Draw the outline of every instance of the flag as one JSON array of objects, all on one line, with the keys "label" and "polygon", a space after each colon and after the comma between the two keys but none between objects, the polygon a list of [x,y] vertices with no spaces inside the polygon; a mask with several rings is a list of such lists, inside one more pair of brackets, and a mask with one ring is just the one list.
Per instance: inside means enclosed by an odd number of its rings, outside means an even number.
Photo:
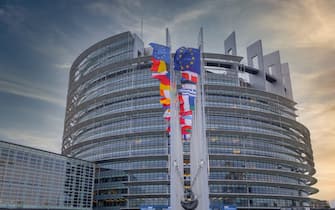
[{"label": "flag", "polygon": [[170,85],[166,85],[162,83],[160,83],[160,90],[170,90]]},{"label": "flag", "polygon": [[170,47],[169,47],[155,43],[149,43],[149,45],[153,48],[153,52],[152,56],[157,60],[162,60],[166,62],[166,63],[170,63]]},{"label": "flag", "polygon": [[186,84],[182,84],[182,88],[184,89],[188,89],[193,91],[196,92],[196,85],[195,84],[187,83]]},{"label": "flag", "polygon": [[179,93],[183,95],[188,95],[194,97],[196,97],[196,86],[197,85],[193,84],[185,83],[187,84],[182,84],[182,86],[179,90]]},{"label": "flag", "polygon": [[187,115],[182,117],[185,119],[187,119],[192,121],[192,117],[193,119],[192,115]]},{"label": "flag", "polygon": [[178,94],[179,103],[180,105],[184,104],[184,103],[183,99],[182,94]]},{"label": "flag", "polygon": [[186,95],[194,97],[196,97],[196,90],[192,89],[183,88],[179,89],[179,93],[181,93],[181,95]]},{"label": "flag", "polygon": [[182,136],[183,140],[190,140],[191,139],[191,135],[189,134],[185,134],[183,135]]},{"label": "flag", "polygon": [[184,112],[185,114],[184,106],[182,105],[180,105],[180,107],[179,111],[181,116],[183,115]]},{"label": "flag", "polygon": [[162,103],[163,109],[170,109],[170,104],[165,105],[163,104]]},{"label": "flag", "polygon": [[195,97],[191,96],[189,96],[189,102],[190,110],[194,111],[195,109]]},{"label": "flag", "polygon": [[[152,64],[151,68],[152,74],[152,78],[158,79],[160,82],[160,96],[163,96],[160,100],[160,102],[165,110],[163,117],[165,119],[169,122],[171,117],[170,114],[170,82],[169,73],[167,70],[167,64],[165,63],[170,63],[170,48],[166,46],[161,45],[154,43],[150,43],[150,45],[153,49],[153,52],[151,60],[152,60]],[[170,132],[170,127],[168,124],[166,130],[169,134]]]},{"label": "flag", "polygon": [[151,71],[155,72],[159,72],[159,73],[167,71],[166,63],[164,61],[160,60],[156,60],[156,59],[152,57],[151,60],[152,60],[152,64]]},{"label": "flag", "polygon": [[190,48],[180,47],[176,52],[174,56],[174,62],[175,70],[180,71],[188,71],[196,73],[197,73],[199,76],[201,71],[200,64],[200,49]]},{"label": "flag", "polygon": [[191,110],[189,100],[189,96],[187,95],[181,95],[182,103],[181,105],[182,107],[183,112],[187,112],[187,111]]},{"label": "flag", "polygon": [[186,115],[188,116],[184,116],[180,118],[180,124],[183,125],[187,125],[192,126],[192,115]]},{"label": "flag", "polygon": [[185,125],[184,127],[183,125],[181,131],[183,135],[186,134],[191,134],[192,126]]},{"label": "flag", "polygon": [[190,111],[190,110],[193,111],[195,110],[195,97],[187,95],[184,95],[180,94],[179,96],[180,112],[182,113]]},{"label": "flag", "polygon": [[178,99],[179,99],[180,109],[179,116],[180,114],[180,121],[182,137],[184,140],[188,140],[191,138],[192,126],[192,113],[195,109],[196,85],[199,76],[201,71],[200,64],[200,51],[199,49],[180,47],[176,52],[174,56],[174,66],[176,71],[181,71],[182,76],[181,81],[182,86],[179,90]]},{"label": "flag", "polygon": [[192,110],[187,111],[181,112],[180,110],[180,115],[183,116],[193,115],[192,114]]},{"label": "flag", "polygon": [[160,101],[161,104],[164,105],[170,105],[170,98],[161,98]]},{"label": "flag", "polygon": [[180,112],[185,113],[183,112],[194,111],[195,109],[195,97],[187,95],[181,95],[181,97],[179,99],[180,108]]},{"label": "flag", "polygon": [[161,96],[165,98],[171,98],[170,95],[170,91],[168,90],[160,89],[160,96]]},{"label": "flag", "polygon": [[194,97],[187,95],[179,94],[178,96],[180,107],[180,114],[181,116],[192,115],[192,111],[196,110],[195,109],[195,97]]},{"label": "flag", "polygon": [[165,111],[163,115],[163,118],[167,120],[170,120],[171,116],[170,109],[169,109],[165,110]]},{"label": "flag", "polygon": [[[197,83],[198,81],[198,74],[190,71],[183,71],[182,74],[182,81],[180,82],[185,83],[187,83],[187,81],[189,81],[193,83]],[[187,80],[184,82],[183,81],[183,80]]]},{"label": "flag", "polygon": [[168,72],[166,71],[162,72],[153,72],[152,75],[153,79],[155,76],[164,76],[168,74]]},{"label": "flag", "polygon": [[170,81],[169,74],[168,72],[166,73],[154,73],[153,72],[152,77],[161,81],[159,82],[165,85],[170,85]]}]

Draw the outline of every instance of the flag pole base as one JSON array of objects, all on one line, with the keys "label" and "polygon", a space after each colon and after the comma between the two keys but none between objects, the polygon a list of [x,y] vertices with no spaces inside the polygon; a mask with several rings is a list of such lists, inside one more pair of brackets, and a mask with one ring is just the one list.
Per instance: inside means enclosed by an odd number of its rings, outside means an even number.
[{"label": "flag pole base", "polygon": [[181,203],[182,207],[186,210],[193,210],[197,208],[198,204],[198,200],[199,199],[195,198],[194,194],[191,189],[190,189],[185,192],[185,197],[183,201],[181,201]]}]

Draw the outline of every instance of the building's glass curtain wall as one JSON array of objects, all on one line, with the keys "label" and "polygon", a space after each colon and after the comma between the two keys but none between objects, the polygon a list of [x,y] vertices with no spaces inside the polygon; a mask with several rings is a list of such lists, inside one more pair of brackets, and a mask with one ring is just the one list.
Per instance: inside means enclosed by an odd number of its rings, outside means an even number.
[{"label": "building's glass curtain wall", "polygon": [[[309,201],[307,196],[318,191],[310,186],[316,181],[312,176],[315,172],[308,130],[302,125],[295,121],[294,103],[288,99],[280,96],[249,88],[241,87],[237,76],[230,81],[218,83],[220,79],[218,75],[207,71],[206,92],[206,108],[207,136],[210,158],[210,173],[209,182],[211,203],[218,206],[234,204],[239,207],[272,208],[289,207],[293,208],[307,206]],[[216,71],[225,71],[224,77],[232,72],[237,72],[237,68],[224,69],[217,67]],[[217,61],[221,63],[226,61]]]},{"label": "building's glass curtain wall", "polygon": [[54,209],[65,210],[80,209],[87,210],[92,209],[94,174],[94,164],[89,162],[77,159],[69,158],[56,154],[6,142],[0,141],[0,209]]},{"label": "building's glass curtain wall", "polygon": [[[145,205],[169,205],[169,180],[168,169],[169,139],[166,134],[164,121],[160,107],[158,81],[151,78],[150,65],[150,56],[144,56],[143,43],[136,35],[127,32],[109,38],[90,47],[79,56],[71,68],[63,143],[63,154],[97,162],[99,167],[96,173],[94,209],[135,209]],[[308,130],[295,120],[295,103],[286,97],[258,88],[248,81],[248,75],[257,76],[260,70],[242,65],[239,56],[205,53],[205,92],[206,132],[209,150],[210,165],[209,184],[211,206],[218,206],[234,204],[239,208],[244,209],[252,208],[263,209],[298,208],[308,206],[309,200],[308,196],[318,191],[310,186],[317,182],[312,176],[315,172],[309,134]],[[264,76],[263,82],[274,83],[274,78]],[[186,143],[184,152],[187,159],[189,149]],[[120,55],[116,60],[116,54]],[[185,165],[186,170],[190,167]]]}]

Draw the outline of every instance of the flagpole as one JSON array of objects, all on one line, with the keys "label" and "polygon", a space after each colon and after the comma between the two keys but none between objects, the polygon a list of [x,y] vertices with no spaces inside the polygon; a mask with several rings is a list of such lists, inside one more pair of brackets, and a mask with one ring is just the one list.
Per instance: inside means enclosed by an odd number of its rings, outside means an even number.
[{"label": "flagpole", "polygon": [[[173,59],[170,54],[170,63],[169,67],[170,77],[170,94],[171,98],[170,105],[170,110],[171,114],[170,125],[171,132],[170,133],[170,159],[169,157],[170,165],[170,205],[172,210],[182,210],[181,202],[184,196],[184,181],[183,176],[184,172],[183,161],[183,146],[181,138],[181,133],[179,125],[179,106],[177,95],[177,87],[175,71],[173,69]],[[169,31],[166,27],[166,45],[171,48],[171,41]]]},{"label": "flagpole", "polygon": [[205,99],[204,85],[205,81],[205,74],[203,66],[203,29],[201,26],[199,41],[201,70],[198,83],[197,84],[197,92],[195,112],[194,119],[194,128],[192,132],[192,136],[190,144],[191,168],[191,187],[194,194],[197,198],[199,202],[198,205],[197,210],[209,210],[209,199],[208,176],[208,168],[209,168],[207,143],[206,132],[205,111],[204,107]]},{"label": "flagpole", "polygon": [[209,201],[209,184],[208,180],[209,172],[209,162],[208,147],[206,131],[207,131],[206,123],[205,108],[205,88],[204,90],[205,80],[206,76],[204,66],[204,37],[203,28],[201,25],[200,32],[200,46],[201,76],[201,100],[201,105],[202,111],[201,109],[202,118],[201,122],[202,122],[202,151],[202,158],[205,162],[203,167],[202,184],[202,192],[204,193],[203,204],[202,209],[209,209],[210,202]]},{"label": "flagpole", "polygon": [[206,104],[205,95],[205,91],[204,87],[205,85],[206,75],[204,65],[204,41],[203,28],[201,25],[200,32],[200,43],[199,50],[200,48],[201,74],[202,75],[201,80],[201,89],[202,95],[201,93],[202,109],[202,119],[203,117],[202,123],[203,133],[202,131],[203,136],[202,137],[204,140],[205,151],[204,156],[207,161],[208,165],[207,166],[207,172],[209,176],[209,164],[208,145],[206,131],[207,131],[207,127],[205,111],[205,102]]}]

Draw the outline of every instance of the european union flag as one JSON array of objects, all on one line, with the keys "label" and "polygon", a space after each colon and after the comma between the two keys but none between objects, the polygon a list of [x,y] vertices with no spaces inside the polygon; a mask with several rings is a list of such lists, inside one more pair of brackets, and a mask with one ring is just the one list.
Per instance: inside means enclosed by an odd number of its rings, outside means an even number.
[{"label": "european union flag", "polygon": [[149,43],[149,44],[153,49],[153,53],[152,55],[155,59],[159,60],[163,60],[164,61],[168,64],[170,63],[170,47],[169,47],[155,43]]},{"label": "european union flag", "polygon": [[174,58],[174,64],[175,70],[182,71],[188,71],[196,73],[200,75],[201,70],[200,67],[200,49],[182,47],[176,51]]}]

